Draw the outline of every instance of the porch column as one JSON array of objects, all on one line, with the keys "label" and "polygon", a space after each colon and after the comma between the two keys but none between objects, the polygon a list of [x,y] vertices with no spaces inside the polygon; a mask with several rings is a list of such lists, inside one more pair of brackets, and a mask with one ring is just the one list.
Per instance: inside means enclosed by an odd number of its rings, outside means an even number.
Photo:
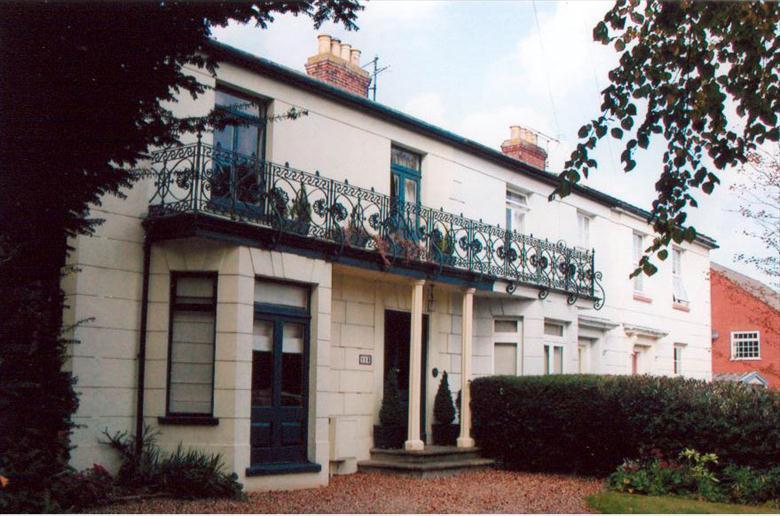
[{"label": "porch column", "polygon": [[422,350],[423,289],[425,280],[414,280],[412,293],[410,349],[408,421],[408,436],[404,446],[406,450],[421,450],[425,447],[420,437],[421,378]]},{"label": "porch column", "polygon": [[457,439],[456,443],[458,448],[465,448],[474,447],[475,443],[470,434],[471,426],[470,401],[471,361],[472,353],[472,329],[474,288],[467,288],[463,294],[462,309],[462,318],[461,375],[461,396],[460,419],[460,435]]}]

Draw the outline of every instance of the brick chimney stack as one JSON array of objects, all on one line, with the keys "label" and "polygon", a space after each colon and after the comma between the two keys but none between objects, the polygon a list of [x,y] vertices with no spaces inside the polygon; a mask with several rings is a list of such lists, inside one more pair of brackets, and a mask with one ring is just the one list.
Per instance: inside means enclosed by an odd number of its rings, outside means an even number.
[{"label": "brick chimney stack", "polygon": [[370,80],[370,74],[359,66],[361,51],[353,48],[350,45],[328,35],[323,34],[318,36],[317,53],[308,58],[305,68],[308,75],[337,87],[362,96],[367,97]]},{"label": "brick chimney stack", "polygon": [[533,131],[516,125],[510,127],[510,139],[504,141],[501,145],[501,149],[503,153],[527,164],[543,170],[546,168],[546,164],[548,152],[538,144],[538,135]]}]

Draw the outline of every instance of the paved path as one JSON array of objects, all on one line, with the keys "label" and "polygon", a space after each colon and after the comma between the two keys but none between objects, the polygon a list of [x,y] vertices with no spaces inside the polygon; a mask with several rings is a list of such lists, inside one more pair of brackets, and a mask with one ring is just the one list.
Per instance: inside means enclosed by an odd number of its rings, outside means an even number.
[{"label": "paved path", "polygon": [[143,500],[99,509],[100,512],[145,513],[414,513],[572,513],[590,512],[584,498],[602,489],[602,481],[598,479],[494,470],[485,470],[436,479],[416,479],[376,473],[363,473],[333,477],[328,487],[295,491],[252,493],[248,501],[210,500],[189,501],[162,499]]}]

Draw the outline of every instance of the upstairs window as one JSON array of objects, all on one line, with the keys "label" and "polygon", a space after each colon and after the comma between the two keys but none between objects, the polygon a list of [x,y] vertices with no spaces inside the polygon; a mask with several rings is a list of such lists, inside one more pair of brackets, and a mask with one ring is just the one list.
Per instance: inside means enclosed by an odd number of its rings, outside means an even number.
[{"label": "upstairs window", "polygon": [[688,305],[689,299],[684,285],[682,271],[682,250],[674,248],[672,251],[672,262],[673,284],[673,302],[677,304]]},{"label": "upstairs window", "polygon": [[421,172],[421,155],[409,151],[392,145],[391,150],[391,195],[394,209],[402,209],[405,203],[420,204],[421,200],[420,188]]},{"label": "upstairs window", "polygon": [[529,211],[527,195],[522,193],[517,192],[510,190],[506,190],[506,227],[509,232],[514,231],[521,234],[526,232],[525,223],[526,213]]},{"label": "upstairs window", "polygon": [[740,331],[731,333],[731,356],[733,360],[751,360],[760,359],[760,333],[757,331]]},{"label": "upstairs window", "polygon": [[224,151],[232,152],[246,156],[256,157],[262,160],[264,156],[266,120],[266,106],[263,101],[218,87],[215,93],[215,110],[231,118],[241,120],[243,124],[230,125],[214,131],[214,145]]},{"label": "upstairs window", "polygon": [[578,244],[581,248],[586,249],[590,248],[590,240],[589,238],[591,217],[586,214],[582,212],[577,212],[578,232]]},{"label": "upstairs window", "polygon": [[[638,233],[633,233],[632,248],[633,246],[633,266],[635,270],[639,265],[640,260],[643,254],[644,248],[644,236]],[[640,293],[644,292],[643,275],[639,274],[633,278],[634,291]]]}]

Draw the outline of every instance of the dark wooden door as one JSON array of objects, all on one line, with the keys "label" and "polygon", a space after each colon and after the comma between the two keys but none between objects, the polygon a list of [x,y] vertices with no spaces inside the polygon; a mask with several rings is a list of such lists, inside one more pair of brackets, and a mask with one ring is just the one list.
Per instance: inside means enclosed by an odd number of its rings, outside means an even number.
[{"label": "dark wooden door", "polygon": [[[405,414],[408,414],[409,392],[411,313],[389,310],[385,310],[385,340],[384,372],[385,377],[391,368],[395,368],[398,373],[398,387]],[[420,405],[421,439],[425,441],[426,415],[426,390],[428,315],[424,313],[422,328],[421,396]]]},{"label": "dark wooden door", "polygon": [[307,318],[275,315],[256,314],[253,349],[251,427],[251,465],[274,463],[306,462],[307,412],[308,386],[307,381],[309,339],[309,323]]}]

